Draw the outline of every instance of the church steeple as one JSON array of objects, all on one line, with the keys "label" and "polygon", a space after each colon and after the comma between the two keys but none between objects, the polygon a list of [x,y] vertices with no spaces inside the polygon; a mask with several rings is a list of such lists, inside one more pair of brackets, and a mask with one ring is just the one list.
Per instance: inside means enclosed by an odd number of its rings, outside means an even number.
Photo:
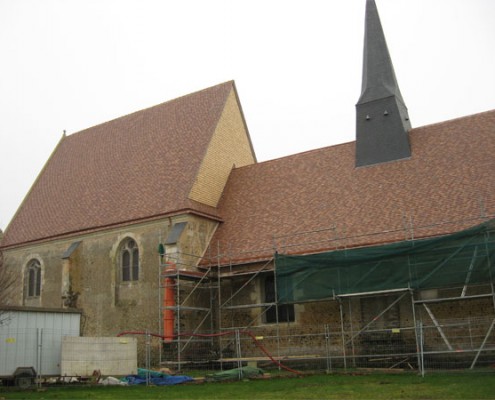
[{"label": "church steeple", "polygon": [[408,134],[408,131],[411,127],[406,107],[398,86],[394,70],[379,17],[376,5],[374,0],[367,0],[366,7],[362,87],[362,91],[356,107],[356,166],[365,166],[407,158],[411,156]]}]

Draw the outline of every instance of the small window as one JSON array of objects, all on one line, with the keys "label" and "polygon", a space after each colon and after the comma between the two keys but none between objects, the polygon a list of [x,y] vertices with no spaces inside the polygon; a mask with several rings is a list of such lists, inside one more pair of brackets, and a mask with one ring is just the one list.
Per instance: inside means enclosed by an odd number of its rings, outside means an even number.
[{"label": "small window", "polygon": [[122,247],[121,254],[121,275],[122,281],[137,281],[139,278],[139,250],[136,243],[133,239],[127,239],[124,243]]},{"label": "small window", "polygon": [[[290,304],[289,305],[267,306],[265,313],[265,323],[277,323],[277,309],[278,311],[278,322],[294,322],[295,318],[294,305]],[[275,280],[273,275],[265,277],[264,284],[264,303],[273,303],[276,301],[275,284]]]},{"label": "small window", "polygon": [[39,260],[33,259],[28,263],[26,271],[27,282],[26,283],[26,297],[29,298],[39,297],[41,292],[41,266]]}]

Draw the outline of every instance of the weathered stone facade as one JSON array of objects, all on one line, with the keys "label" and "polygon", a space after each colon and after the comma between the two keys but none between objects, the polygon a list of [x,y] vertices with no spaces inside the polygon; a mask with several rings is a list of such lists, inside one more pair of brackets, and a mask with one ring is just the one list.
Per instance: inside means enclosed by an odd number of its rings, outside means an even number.
[{"label": "weathered stone facade", "polygon": [[[55,308],[67,307],[65,300],[68,294],[72,294],[72,306],[83,310],[82,331],[83,336],[113,336],[124,330],[147,330],[153,332],[160,332],[159,303],[160,277],[160,261],[158,253],[158,245],[168,234],[176,222],[188,222],[175,247],[179,254],[203,254],[218,223],[195,215],[182,215],[173,218],[142,223],[38,244],[5,250],[5,263],[7,268],[21,272],[22,277],[17,283],[16,297],[11,299],[11,305],[19,305]],[[124,241],[129,238],[135,241],[139,250],[139,280],[123,282],[121,278],[120,256],[119,252]],[[40,296],[27,297],[25,287],[27,278],[25,274],[26,266],[33,259],[37,259],[41,266],[41,291]],[[199,262],[199,258],[183,256],[180,261],[180,265],[188,265],[192,269]],[[72,243],[80,242],[67,260],[62,258]]]}]

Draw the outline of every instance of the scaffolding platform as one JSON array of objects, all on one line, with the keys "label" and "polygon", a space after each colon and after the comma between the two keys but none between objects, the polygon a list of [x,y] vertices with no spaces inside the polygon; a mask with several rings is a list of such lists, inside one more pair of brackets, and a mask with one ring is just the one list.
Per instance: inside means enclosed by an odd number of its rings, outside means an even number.
[{"label": "scaffolding platform", "polygon": [[[161,274],[161,277],[166,278],[180,279],[196,281],[203,280],[208,280],[210,279],[207,274],[207,272],[193,271],[185,269],[179,269],[165,268]],[[169,264],[163,264],[162,267],[167,267]]]}]

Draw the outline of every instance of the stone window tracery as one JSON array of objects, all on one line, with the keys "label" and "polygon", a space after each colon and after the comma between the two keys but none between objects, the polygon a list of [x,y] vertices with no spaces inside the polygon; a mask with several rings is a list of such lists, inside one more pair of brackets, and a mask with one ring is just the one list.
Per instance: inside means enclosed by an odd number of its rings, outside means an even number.
[{"label": "stone window tracery", "polygon": [[139,280],[139,249],[136,242],[130,238],[125,240],[121,248],[120,266],[121,272],[121,278],[123,282],[135,281]]},{"label": "stone window tracery", "polygon": [[41,266],[40,261],[36,259],[32,259],[28,264],[26,270],[26,298],[32,298],[39,297],[41,293]]}]

